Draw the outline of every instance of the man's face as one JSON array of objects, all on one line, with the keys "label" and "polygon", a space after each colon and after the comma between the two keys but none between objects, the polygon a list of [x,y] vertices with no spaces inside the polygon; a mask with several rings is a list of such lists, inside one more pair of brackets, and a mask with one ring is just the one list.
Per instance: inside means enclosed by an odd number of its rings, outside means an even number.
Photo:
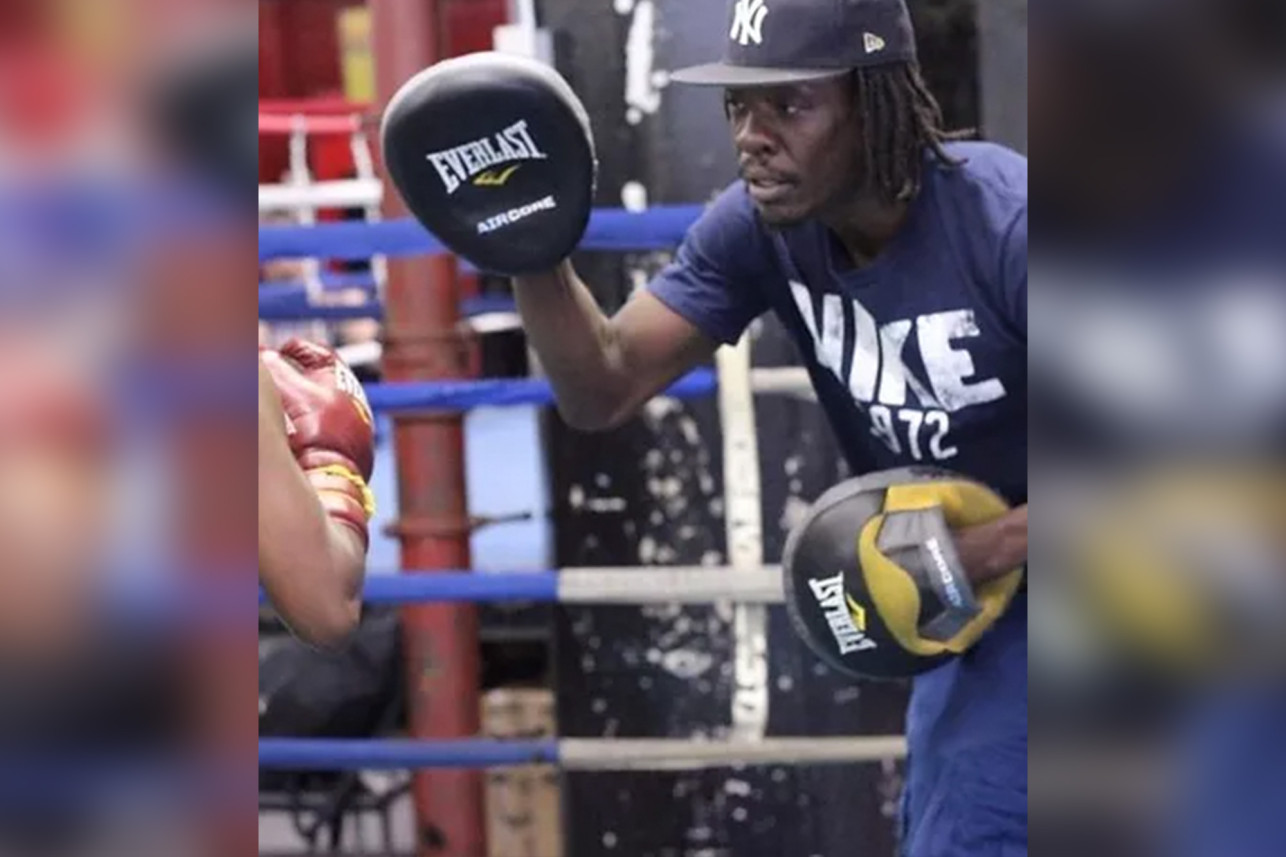
[{"label": "man's face", "polygon": [[843,77],[808,83],[726,90],[725,106],[739,160],[740,173],[764,221],[781,227],[820,215],[836,201],[844,199],[858,187],[861,140],[849,78]]}]

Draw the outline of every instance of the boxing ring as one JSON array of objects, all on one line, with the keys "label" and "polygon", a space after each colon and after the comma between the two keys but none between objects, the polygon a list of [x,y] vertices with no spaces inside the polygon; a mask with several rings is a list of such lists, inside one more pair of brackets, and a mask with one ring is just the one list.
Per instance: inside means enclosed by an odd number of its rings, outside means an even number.
[{"label": "boxing ring", "polygon": [[[392,576],[368,576],[364,603],[402,607],[427,604],[724,605],[734,613],[734,702],[726,739],[555,738],[546,740],[498,740],[482,737],[336,740],[301,738],[261,738],[259,748],[260,769],[291,771],[477,770],[528,765],[553,765],[564,771],[674,771],[751,766],[877,763],[903,758],[907,750],[902,735],[768,736],[767,610],[783,601],[781,569],[763,563],[758,448],[754,415],[754,396],[812,397],[811,383],[803,369],[752,369],[748,337],[737,347],[720,349],[714,370],[698,370],[680,379],[660,396],[675,400],[717,398],[723,443],[727,564],[718,566],[645,566],[478,573],[468,569],[408,571]],[[260,189],[260,214],[307,209],[309,213],[293,225],[260,225],[259,264],[283,260],[310,260],[309,283],[260,284],[260,323],[327,323],[359,319],[385,320],[384,260],[445,255],[448,251],[412,219],[318,222],[316,210],[336,206],[372,210],[380,206],[379,183],[368,176],[318,189],[303,182]],[[460,415],[473,409],[551,405],[554,397],[546,381],[530,378],[377,383],[365,388],[373,411],[383,415]],[[580,249],[611,253],[671,251],[703,210],[698,206],[655,206],[642,211],[595,209]],[[291,134],[296,141],[312,134],[347,134],[356,148],[365,141],[363,123],[348,117],[260,117],[260,133]],[[501,298],[462,300],[458,315],[474,334],[521,329],[514,305]],[[327,274],[320,262],[371,262],[371,275]],[[363,299],[336,305],[326,299],[326,291],[361,289]],[[339,349],[349,360],[378,361],[381,348]]]}]

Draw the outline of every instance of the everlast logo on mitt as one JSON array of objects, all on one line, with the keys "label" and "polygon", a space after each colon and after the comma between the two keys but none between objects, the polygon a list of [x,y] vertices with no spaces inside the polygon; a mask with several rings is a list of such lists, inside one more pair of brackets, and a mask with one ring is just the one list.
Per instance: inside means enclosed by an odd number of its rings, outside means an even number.
[{"label": "everlast logo on mitt", "polygon": [[540,150],[529,131],[526,120],[522,120],[495,134],[446,150],[425,155],[439,173],[448,195],[454,194],[464,183],[470,181],[479,186],[502,186],[520,165],[511,166],[503,170],[493,170],[495,166],[523,161],[548,159],[548,155]]},{"label": "everlast logo on mitt", "polygon": [[847,654],[876,648],[876,643],[868,637],[857,625],[847,602],[844,589],[843,574],[827,579],[809,579],[809,586],[820,607],[824,610],[824,614],[841,654]]}]

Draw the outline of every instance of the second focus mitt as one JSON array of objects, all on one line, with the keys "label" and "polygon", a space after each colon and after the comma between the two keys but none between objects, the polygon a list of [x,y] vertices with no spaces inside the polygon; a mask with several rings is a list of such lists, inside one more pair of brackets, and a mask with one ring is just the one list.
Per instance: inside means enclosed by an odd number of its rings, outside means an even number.
[{"label": "second focus mitt", "polygon": [[539,61],[492,52],[465,55],[433,65],[407,81],[389,102],[382,123],[383,152],[390,178],[413,215],[448,248],[483,271],[511,276],[549,270],[569,256],[584,236],[592,206],[597,166],[588,114],[570,87],[556,71]]},{"label": "second focus mitt", "polygon": [[975,588],[966,576],[955,549],[952,530],[985,523],[1006,513],[1007,503],[988,488],[962,476],[931,468],[915,467],[883,471],[841,483],[822,495],[788,537],[782,561],[788,611],[799,635],[820,658],[845,674],[868,678],[903,679],[929,670],[966,651],[995,623],[1016,594],[1024,572],[1020,568]]}]

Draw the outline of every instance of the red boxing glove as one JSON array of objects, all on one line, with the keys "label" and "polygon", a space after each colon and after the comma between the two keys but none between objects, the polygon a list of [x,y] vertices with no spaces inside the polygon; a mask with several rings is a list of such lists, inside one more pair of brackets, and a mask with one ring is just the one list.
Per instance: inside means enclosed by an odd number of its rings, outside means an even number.
[{"label": "red boxing glove", "polygon": [[374,513],[374,498],[367,484],[373,471],[374,433],[372,413],[359,381],[335,352],[324,346],[293,339],[276,351],[261,348],[260,355],[278,390],[288,422],[288,433],[291,449],[330,516],[353,528],[367,545],[369,521]]}]

